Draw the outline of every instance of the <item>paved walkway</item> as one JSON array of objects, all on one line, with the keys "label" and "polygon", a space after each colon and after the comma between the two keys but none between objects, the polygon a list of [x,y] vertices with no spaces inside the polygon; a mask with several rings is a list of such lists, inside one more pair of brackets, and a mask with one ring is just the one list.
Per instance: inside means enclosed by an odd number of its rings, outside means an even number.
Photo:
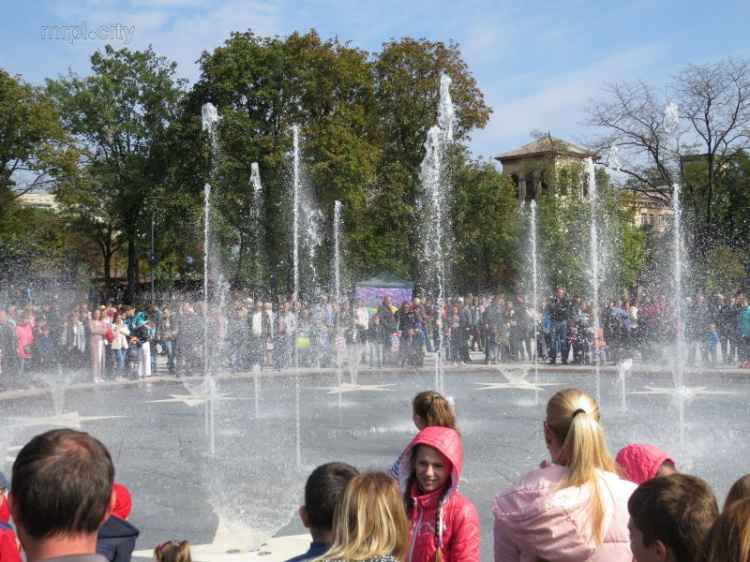
[{"label": "paved walkway", "polygon": [[676,457],[678,468],[703,476],[713,485],[721,501],[732,482],[747,471],[750,380],[747,369],[688,370],[684,375],[685,389],[675,390],[671,372],[665,366],[636,364],[624,379],[613,366],[602,367],[599,377],[593,367],[516,364],[484,365],[479,360],[468,365],[448,365],[437,384],[432,364],[417,372],[413,369],[361,370],[355,382],[344,371],[301,369],[299,378],[293,371],[217,375],[215,394],[209,395],[202,377],[180,379],[160,374],[141,381],[100,384],[67,384],[68,373],[48,379],[49,387],[0,394],[0,468],[8,472],[16,453],[33,435],[54,427],[78,427],[101,438],[113,455],[119,480],[131,489],[135,503],[131,521],[143,531],[138,543],[139,557],[151,558],[154,545],[169,539],[190,539],[196,561],[283,560],[306,549],[309,539],[297,515],[307,474],[319,464],[336,460],[348,462],[364,470],[387,469],[416,432],[411,420],[411,397],[442,382],[442,393],[455,402],[466,454],[461,490],[479,509],[482,527],[482,561],[492,560],[492,498],[548,456],[541,433],[545,402],[559,389],[574,385],[600,397],[603,423],[612,453],[628,442],[649,442],[660,446]]}]

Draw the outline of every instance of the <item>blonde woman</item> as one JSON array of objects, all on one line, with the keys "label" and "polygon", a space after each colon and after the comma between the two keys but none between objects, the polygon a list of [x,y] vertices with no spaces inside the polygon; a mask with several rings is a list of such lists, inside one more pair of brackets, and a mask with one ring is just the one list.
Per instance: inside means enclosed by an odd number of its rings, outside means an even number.
[{"label": "blonde woman", "polygon": [[629,543],[627,500],[636,487],[634,483],[619,479],[615,462],[606,448],[598,404],[593,398],[581,390],[567,389],[556,393],[548,402],[544,424],[544,437],[553,464],[542,463],[542,467],[527,474],[521,483],[497,496],[493,508],[495,519],[494,539],[495,561],[584,560],[591,562],[631,562],[633,558]]},{"label": "blonde woman", "polygon": [[400,489],[396,481],[383,473],[360,473],[350,481],[335,511],[333,526],[333,541],[329,550],[319,560],[329,562],[347,562],[351,561],[372,562],[400,562],[406,558],[408,549],[408,524]]},{"label": "blonde woman", "polygon": [[104,383],[103,374],[105,366],[106,324],[101,318],[102,314],[100,309],[95,309],[92,313],[91,319],[89,321],[89,347],[91,355],[92,374],[93,382],[98,383]]}]

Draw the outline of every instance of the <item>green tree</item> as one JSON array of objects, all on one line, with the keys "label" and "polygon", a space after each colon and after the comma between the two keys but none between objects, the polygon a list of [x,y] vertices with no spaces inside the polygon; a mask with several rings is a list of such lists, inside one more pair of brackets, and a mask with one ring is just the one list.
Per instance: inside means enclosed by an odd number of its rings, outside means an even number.
[{"label": "green tree", "polygon": [[[542,270],[549,288],[562,285],[572,294],[592,295],[590,274],[591,266],[590,235],[591,211],[589,198],[579,197],[587,180],[580,165],[570,164],[555,168],[548,167],[544,172],[544,183],[550,187],[539,199],[539,234]],[[632,219],[628,204],[628,193],[611,185],[607,174],[600,168],[595,175],[600,202],[600,213],[598,218],[602,277],[600,281],[600,298],[617,298],[624,290],[631,291],[639,282],[641,272],[645,264],[644,233],[630,224]]]},{"label": "green tree", "polygon": [[488,290],[494,292],[498,289],[508,290],[515,289],[523,268],[522,253],[523,243],[521,239],[523,228],[514,186],[508,177],[502,175],[492,163],[482,160],[467,163],[454,173],[455,189],[453,216],[455,238],[453,255],[454,285],[459,292],[474,292],[478,294]]},{"label": "green tree", "polygon": [[30,86],[19,77],[11,76],[0,68],[0,211],[21,194],[33,191],[47,191],[53,189],[58,183],[75,177],[77,156],[70,139],[62,125],[54,105],[46,96],[42,89]]},{"label": "green tree", "polygon": [[[419,170],[425,152],[423,147],[429,129],[437,123],[440,75],[448,74],[452,80],[451,95],[456,115],[454,138],[459,147],[468,140],[473,129],[485,127],[492,110],[485,105],[483,95],[461,54],[457,44],[405,38],[388,42],[374,58],[376,117],[380,127],[381,163],[378,176],[378,191],[373,199],[373,206],[378,212],[372,215],[373,227],[383,241],[394,236],[409,241],[405,253],[396,256],[400,263],[398,272],[419,281],[420,236],[415,226],[418,222],[414,214],[415,204],[420,193]],[[392,249],[385,248],[386,253]]]},{"label": "green tree", "polygon": [[148,234],[146,214],[150,199],[164,183],[167,166],[168,126],[176,119],[182,92],[182,81],[174,79],[176,64],[156,55],[152,49],[132,52],[127,49],[115,50],[108,44],[104,50],[95,52],[91,58],[92,76],[82,78],[71,72],[69,76],[47,81],[47,91],[56,102],[66,127],[77,140],[82,155],[80,164],[92,179],[89,184],[95,191],[76,196],[75,190],[61,191],[61,201],[69,210],[85,212],[88,199],[93,196],[100,199],[104,214],[111,219],[127,245],[127,299],[134,300],[139,264],[139,248]]}]

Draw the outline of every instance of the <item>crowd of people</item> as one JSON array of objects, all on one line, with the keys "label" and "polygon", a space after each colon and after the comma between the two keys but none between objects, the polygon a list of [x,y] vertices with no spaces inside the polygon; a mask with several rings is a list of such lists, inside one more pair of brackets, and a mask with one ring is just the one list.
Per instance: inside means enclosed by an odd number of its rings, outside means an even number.
[{"label": "crowd of people", "polygon": [[[653,445],[629,444],[614,459],[608,451],[597,402],[583,391],[571,388],[557,392],[547,403],[543,435],[550,456],[515,485],[497,494],[492,509],[494,520],[494,561],[504,562],[588,560],[614,562],[748,562],[750,558],[750,475],[743,476],[731,487],[721,511],[711,487],[699,477],[679,472],[674,459]],[[299,515],[313,538],[309,550],[287,561],[447,562],[480,561],[480,520],[473,502],[459,491],[464,454],[458,423],[449,401],[434,391],[423,391],[413,399],[413,419],[418,432],[388,472],[363,472],[344,462],[330,462],[316,468],[307,479]],[[28,562],[66,557],[69,562],[129,562],[139,533],[127,520],[132,503],[128,489],[114,482],[114,466],[107,448],[90,434],[59,428],[37,436],[22,448],[13,466],[11,485],[0,475],[0,562],[20,562],[22,548]],[[186,540],[169,540],[155,546],[155,562],[190,562],[190,546]]]},{"label": "crowd of people", "polygon": [[552,364],[611,362],[637,356],[646,361],[664,361],[668,350],[681,338],[687,346],[687,362],[714,365],[721,363],[750,366],[750,307],[745,293],[726,298],[720,294],[709,300],[700,295],[677,302],[656,292],[592,306],[582,297],[569,297],[561,286],[549,299],[542,299],[536,308],[523,298],[499,294],[491,298],[468,295],[433,302],[429,296],[418,296],[395,307],[390,294],[370,308],[361,300],[331,301],[323,294],[317,302],[236,299],[221,309],[185,299],[140,307],[110,303],[94,305],[87,301],[64,306],[57,302],[0,304],[0,386],[25,388],[34,382],[35,374],[43,375],[61,368],[85,373],[94,382],[151,376],[157,369],[159,355],[165,356],[167,373],[201,374],[208,365],[220,367],[223,372],[286,368],[292,364],[316,368],[368,365],[375,370],[390,366],[422,367],[425,355],[439,350],[445,362],[471,363],[471,351],[484,353],[485,364],[518,361],[547,361]]}]

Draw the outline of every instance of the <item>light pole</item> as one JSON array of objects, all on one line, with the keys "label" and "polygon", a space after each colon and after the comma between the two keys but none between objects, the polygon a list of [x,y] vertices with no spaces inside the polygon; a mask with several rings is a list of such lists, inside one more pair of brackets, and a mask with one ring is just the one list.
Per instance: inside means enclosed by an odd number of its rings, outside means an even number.
[{"label": "light pole", "polygon": [[155,258],[154,253],[155,239],[154,235],[155,227],[155,207],[152,207],[151,216],[150,246],[149,258],[150,270],[150,304],[152,307],[154,303],[155,291],[154,264]]},{"label": "light pole", "polygon": [[155,282],[154,267],[156,259],[155,254],[155,222],[156,204],[162,200],[161,196],[151,197],[152,202],[150,232],[150,249],[149,254],[150,276],[150,304],[153,306],[155,298]]}]

